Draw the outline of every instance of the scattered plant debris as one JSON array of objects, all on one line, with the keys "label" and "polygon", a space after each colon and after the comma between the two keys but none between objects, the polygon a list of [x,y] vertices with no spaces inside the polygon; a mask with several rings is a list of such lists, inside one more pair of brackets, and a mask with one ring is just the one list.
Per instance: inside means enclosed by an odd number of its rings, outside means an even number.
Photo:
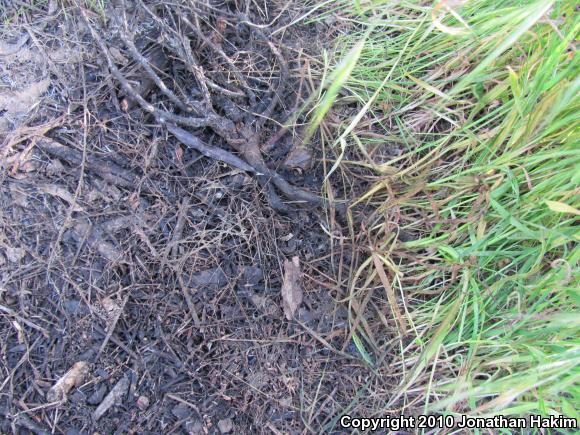
[{"label": "scattered plant debris", "polygon": [[300,283],[301,277],[299,257],[295,256],[290,260],[285,260],[284,265],[284,280],[281,289],[283,304],[283,309],[287,320],[292,320],[296,311],[302,302],[303,296],[302,288]]},{"label": "scattered plant debris", "polygon": [[128,376],[124,375],[120,379],[106,396],[96,409],[93,414],[94,419],[97,420],[101,418],[111,407],[118,404],[122,402],[128,390],[130,381]]},{"label": "scattered plant debris", "polygon": [[65,399],[72,388],[81,386],[89,372],[90,366],[86,361],[79,361],[58,380],[53,387],[51,387],[47,394],[47,400],[50,402],[60,401]]}]

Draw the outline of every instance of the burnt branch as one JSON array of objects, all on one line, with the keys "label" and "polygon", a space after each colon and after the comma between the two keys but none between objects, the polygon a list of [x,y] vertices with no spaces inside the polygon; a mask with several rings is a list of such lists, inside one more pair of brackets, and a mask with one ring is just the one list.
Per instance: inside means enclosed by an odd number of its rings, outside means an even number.
[{"label": "burnt branch", "polygon": [[215,53],[224,60],[234,77],[243,85],[246,95],[247,95],[251,105],[255,104],[256,98],[254,93],[247,82],[233,62],[225,53],[221,48],[207,37],[206,37],[199,27],[197,16],[195,19],[197,25],[195,25],[185,16],[179,17],[202,42],[206,45]]},{"label": "burnt branch", "polygon": [[123,31],[121,33],[123,41],[127,47],[134,61],[138,63],[144,70],[150,79],[155,83],[162,93],[180,109],[186,112],[190,112],[194,109],[188,106],[184,103],[167,87],[163,81],[157,74],[151,66],[149,62],[138,50],[134,43],[132,34],[131,36],[128,32]]},{"label": "burnt branch", "polygon": [[209,146],[205,144],[198,138],[192,134],[172,124],[167,124],[167,129],[182,143],[196,150],[205,156],[226,163],[231,166],[247,172],[259,174],[259,172],[253,167],[238,157],[224,150]]},{"label": "burnt branch", "polygon": [[[134,101],[146,112],[152,115],[158,123],[163,124],[179,141],[206,156],[255,175],[260,185],[264,188],[272,207],[279,211],[287,211],[284,203],[278,196],[277,191],[292,202],[313,205],[322,205],[322,198],[308,191],[292,185],[281,175],[268,167],[259,147],[264,124],[273,117],[277,107],[282,103],[282,98],[289,76],[288,64],[282,53],[260,28],[248,27],[251,37],[251,44],[259,43],[268,47],[263,58],[278,65],[278,78],[268,78],[269,83],[267,88],[263,85],[258,87],[261,101],[267,102],[267,106],[255,114],[255,102],[258,97],[250,88],[247,80],[224,50],[201,30],[200,18],[194,15],[192,21],[181,11],[169,11],[169,23],[141,2],[143,8],[165,32],[165,42],[177,58],[170,61],[180,62],[193,76],[199,88],[191,91],[202,99],[183,101],[165,84],[160,74],[155,71],[146,56],[139,52],[132,33],[125,20],[125,30],[120,32],[120,39],[133,60],[144,72],[145,78],[155,84],[163,96],[173,103],[175,109],[195,116],[186,116],[157,107],[136,90],[117,66],[107,44],[91,24],[84,11],[81,12],[112,74],[128,97]],[[247,100],[246,106],[241,100],[234,103],[229,97],[242,98],[243,94],[228,90],[215,83],[219,78],[219,70],[210,79],[200,62],[200,58],[192,52],[190,37],[197,41],[206,51],[206,58],[211,63],[212,56],[225,62],[227,69],[244,89]],[[225,143],[241,154],[241,158],[222,148],[209,145],[198,136],[209,129],[222,138]],[[172,28],[183,22],[188,33],[184,34]],[[189,132],[178,126],[200,129],[199,135]],[[223,111],[219,115],[214,108]],[[211,91],[217,91],[218,95],[213,95]],[[237,25],[241,26],[239,15]],[[213,36],[219,39],[225,35]],[[174,80],[181,80],[177,75]]]}]

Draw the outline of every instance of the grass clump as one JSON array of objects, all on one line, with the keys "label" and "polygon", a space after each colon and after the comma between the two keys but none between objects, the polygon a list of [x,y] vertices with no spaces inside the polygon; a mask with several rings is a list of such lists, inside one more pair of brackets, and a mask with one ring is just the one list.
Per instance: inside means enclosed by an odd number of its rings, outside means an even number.
[{"label": "grass clump", "polygon": [[[428,411],[485,415],[538,413],[578,417],[580,406],[579,276],[580,152],[578,131],[580,75],[576,46],[580,23],[573,1],[506,1],[476,0],[428,3],[417,1],[347,1],[335,10],[357,30],[343,39],[336,57],[341,59],[364,38],[365,43],[337,101],[357,99],[360,110],[342,123],[334,147],[338,160],[335,167],[346,174],[365,170],[371,187],[350,206],[353,240],[360,246],[369,246],[349,282],[348,297],[354,341],[364,357],[375,366],[400,370],[401,382],[385,407],[420,406]],[[364,206],[374,209],[361,219],[357,212]]]}]

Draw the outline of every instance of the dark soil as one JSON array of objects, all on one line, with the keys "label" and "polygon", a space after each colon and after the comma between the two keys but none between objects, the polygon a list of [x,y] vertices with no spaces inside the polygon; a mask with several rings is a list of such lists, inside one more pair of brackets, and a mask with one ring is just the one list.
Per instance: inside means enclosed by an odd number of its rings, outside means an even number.
[{"label": "dark soil", "polygon": [[[244,2],[174,3],[110,2],[103,10],[57,2],[8,1],[1,11],[5,23],[0,46],[0,132],[2,173],[0,177],[0,433],[316,433],[333,431],[341,414],[355,408],[369,414],[387,391],[390,377],[379,376],[364,364],[350,340],[345,288],[352,255],[342,235],[344,186],[336,182],[331,206],[318,200],[325,172],[312,143],[301,150],[301,116],[287,132],[280,129],[312,90],[307,68],[330,30],[321,24],[287,26],[303,13],[301,2]],[[291,321],[284,317],[281,294],[285,260],[299,257],[305,298]],[[89,373],[60,400],[49,402],[47,392],[75,363],[88,362]],[[183,121],[180,126],[217,155],[189,146],[171,133],[178,125],[162,113],[203,121],[195,128]],[[164,93],[129,50],[127,35],[172,94]],[[95,412],[114,387],[121,394],[100,417]],[[136,95],[124,87],[112,69],[117,68]],[[233,156],[251,167],[243,169],[227,160]],[[138,95],[155,109],[145,111]],[[180,17],[188,18],[196,29],[190,29]]]}]

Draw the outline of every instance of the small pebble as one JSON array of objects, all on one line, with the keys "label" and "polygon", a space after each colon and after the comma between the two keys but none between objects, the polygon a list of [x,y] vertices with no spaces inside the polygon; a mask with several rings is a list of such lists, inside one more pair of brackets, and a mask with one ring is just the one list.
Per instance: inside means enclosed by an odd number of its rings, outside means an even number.
[{"label": "small pebble", "polygon": [[173,407],[172,412],[172,414],[176,417],[181,420],[185,419],[191,416],[192,412],[190,408],[184,404],[180,403]]},{"label": "small pebble", "polygon": [[220,432],[220,433],[225,434],[231,432],[233,429],[233,424],[232,419],[228,418],[226,419],[219,420],[219,421],[217,425]]},{"label": "small pebble", "polygon": [[146,396],[139,396],[136,403],[138,408],[143,411],[145,411],[149,406],[150,402],[148,397]]},{"label": "small pebble", "polygon": [[191,435],[205,435],[204,427],[202,422],[197,419],[193,419],[195,420],[189,420],[185,422],[183,426],[187,433]]}]

